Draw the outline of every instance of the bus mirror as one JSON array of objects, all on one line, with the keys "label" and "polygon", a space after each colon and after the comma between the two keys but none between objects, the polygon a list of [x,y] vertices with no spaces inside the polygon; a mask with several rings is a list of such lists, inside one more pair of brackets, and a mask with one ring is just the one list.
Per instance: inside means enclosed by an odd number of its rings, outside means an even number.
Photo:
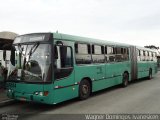
[{"label": "bus mirror", "polygon": [[11,55],[10,60],[12,65],[15,66],[15,48],[13,46],[11,49]]},{"label": "bus mirror", "polygon": [[3,59],[5,62],[6,58],[6,50],[3,50]]},{"label": "bus mirror", "polygon": [[61,41],[56,41],[56,44],[60,46],[63,46],[63,42]]}]

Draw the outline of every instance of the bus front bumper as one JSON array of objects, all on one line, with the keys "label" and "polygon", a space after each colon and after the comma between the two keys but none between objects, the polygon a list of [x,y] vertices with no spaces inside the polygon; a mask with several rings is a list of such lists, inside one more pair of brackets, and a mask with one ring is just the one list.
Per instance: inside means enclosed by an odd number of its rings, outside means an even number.
[{"label": "bus front bumper", "polygon": [[47,96],[38,95],[27,93],[23,93],[17,92],[10,90],[7,91],[7,96],[12,99],[20,100],[21,101],[36,102],[40,103],[51,104],[49,97],[49,95]]}]

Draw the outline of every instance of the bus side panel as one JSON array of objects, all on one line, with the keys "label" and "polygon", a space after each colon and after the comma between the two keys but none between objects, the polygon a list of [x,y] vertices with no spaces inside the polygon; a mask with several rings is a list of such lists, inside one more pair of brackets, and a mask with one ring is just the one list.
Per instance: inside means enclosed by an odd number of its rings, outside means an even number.
[{"label": "bus side panel", "polygon": [[68,77],[62,78],[58,80],[55,80],[53,87],[53,98],[54,104],[67,100],[74,98],[78,96],[78,84],[75,84],[75,82],[74,77],[75,79],[74,73],[75,75],[74,69],[73,71]]},{"label": "bus side panel", "polygon": [[[83,78],[89,78],[92,82],[92,91],[96,91],[96,88],[94,87],[94,83],[99,83],[99,82],[104,80],[105,78],[105,64],[93,64],[91,65],[82,65],[76,66],[75,77],[76,75],[75,80],[76,82],[80,82]],[[106,85],[104,84],[100,84],[102,85],[99,85],[97,89],[102,89],[106,87]]]},{"label": "bus side panel", "polygon": [[75,77],[76,82],[80,82],[83,78],[90,78],[92,81],[92,92],[93,92],[106,88],[116,85],[121,84],[122,82],[122,77],[124,72],[127,71],[129,74],[130,72],[130,63],[129,61],[126,61],[122,62],[112,63],[102,64],[86,65],[78,66],[74,69],[76,69],[75,73],[76,79]]},{"label": "bus side panel", "polygon": [[145,77],[147,77],[149,73],[149,70],[148,63],[144,61],[140,61],[139,63],[138,61],[138,77],[139,79]]},{"label": "bus side panel", "polygon": [[139,61],[138,64],[138,78],[140,79],[141,78],[148,77],[150,68],[152,71],[152,75],[154,75],[155,74],[157,70],[157,65],[156,67],[157,64],[153,61]]},{"label": "bus side panel", "polygon": [[78,85],[73,85],[75,86],[70,86],[62,88],[56,89],[55,87],[53,91],[54,91],[53,94],[53,104],[55,104],[68,100],[73,98],[78,97]]},{"label": "bus side panel", "polygon": [[111,84],[108,86],[112,86],[117,85],[122,83],[123,77],[124,72],[126,72],[130,73],[130,62],[128,61],[124,61],[122,62],[112,63],[106,64],[106,78],[108,79],[108,83]]},{"label": "bus side panel", "polygon": [[97,81],[93,81],[93,92],[107,88],[121,83],[122,82],[118,80],[122,79],[122,76],[118,76],[120,77],[116,77],[119,79],[115,79],[114,77],[110,78]]},{"label": "bus side panel", "polygon": [[149,65],[149,68],[153,69],[152,70],[152,75],[156,74],[157,72],[157,63],[155,61],[151,61]]},{"label": "bus side panel", "polygon": [[105,79],[97,81],[94,81],[93,84],[93,91],[96,91],[106,88],[117,85],[122,83],[123,77],[123,73],[126,72],[130,73],[130,62],[128,61],[124,61],[124,62],[108,63],[106,65],[106,72]]}]

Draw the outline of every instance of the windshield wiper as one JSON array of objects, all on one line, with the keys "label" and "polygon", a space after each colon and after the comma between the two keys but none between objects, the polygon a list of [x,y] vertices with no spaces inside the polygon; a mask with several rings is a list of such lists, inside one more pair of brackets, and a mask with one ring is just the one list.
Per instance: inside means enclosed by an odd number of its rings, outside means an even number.
[{"label": "windshield wiper", "polygon": [[[38,47],[39,46],[39,42],[36,42],[31,48],[28,54],[28,59],[29,61],[32,54],[33,54]],[[26,59],[26,55],[25,53],[23,65],[23,69],[25,70]],[[27,48],[28,48],[28,47],[27,46]],[[27,52],[27,49],[26,50]]]},{"label": "windshield wiper", "polygon": [[[25,75],[23,74],[25,74],[24,69],[25,71],[26,64],[28,64],[28,61],[29,61],[31,56],[35,51],[38,47],[39,46],[39,42],[36,42],[31,48],[28,54],[28,60],[27,62],[26,59],[26,53],[28,52],[25,53],[23,65],[23,71],[22,69],[23,73],[21,77],[22,79],[22,81]],[[27,52],[28,44],[27,46],[26,50]]]},{"label": "windshield wiper", "polygon": [[39,45],[39,42],[36,42],[32,48],[30,50],[28,54],[29,56],[30,59],[30,57],[35,51]]},{"label": "windshield wiper", "polygon": [[[33,48],[32,46],[28,54],[30,56],[33,54],[39,45],[39,42],[36,42],[33,46]],[[21,44],[18,44],[18,49],[20,53],[24,56],[26,56],[26,51],[25,54],[23,54],[23,47],[22,49]],[[28,46],[27,44],[26,50],[27,51]]]}]

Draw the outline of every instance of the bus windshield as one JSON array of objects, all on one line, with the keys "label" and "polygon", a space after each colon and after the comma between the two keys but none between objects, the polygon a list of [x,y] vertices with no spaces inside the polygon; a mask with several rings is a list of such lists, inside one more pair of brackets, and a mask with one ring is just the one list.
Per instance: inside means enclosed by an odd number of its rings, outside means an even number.
[{"label": "bus windshield", "polygon": [[29,82],[50,82],[51,80],[51,45],[49,44],[43,44],[39,42],[33,42],[35,43],[23,44],[19,44],[13,45],[15,52],[15,63],[14,67],[10,68],[10,70],[8,76],[8,80],[11,81],[17,81],[22,82],[20,81]]}]

